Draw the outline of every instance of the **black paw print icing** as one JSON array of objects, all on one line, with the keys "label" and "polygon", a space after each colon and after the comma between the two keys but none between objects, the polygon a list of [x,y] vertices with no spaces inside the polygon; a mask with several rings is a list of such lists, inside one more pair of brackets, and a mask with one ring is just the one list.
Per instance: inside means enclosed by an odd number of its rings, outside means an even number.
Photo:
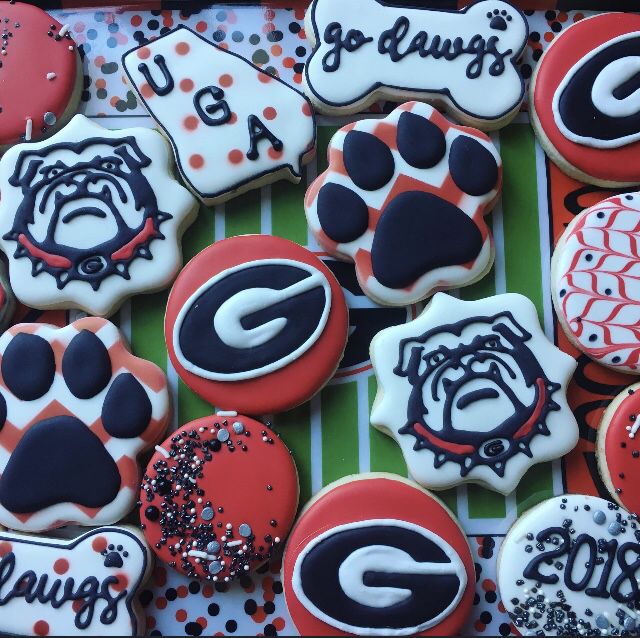
[{"label": "black paw print icing", "polygon": [[490,28],[494,30],[505,31],[508,27],[508,22],[512,21],[512,16],[505,10],[494,9],[492,12],[487,12],[487,19],[489,19],[489,24]]},{"label": "black paw print icing", "polygon": [[341,129],[332,140],[329,151],[330,166],[310,188],[305,203],[309,223],[320,244],[333,256],[355,261],[358,279],[366,295],[383,304],[401,305],[419,301],[436,289],[449,288],[471,283],[486,273],[492,262],[491,238],[483,218],[495,201],[501,184],[501,160],[489,139],[478,131],[453,125],[429,105],[409,102],[383,120],[365,120]]},{"label": "black paw print icing", "polygon": [[124,564],[124,559],[128,558],[129,555],[122,545],[117,545],[109,544],[106,549],[101,552],[104,557],[104,567],[111,568],[122,568]]},{"label": "black paw print icing", "polygon": [[133,356],[126,347],[117,328],[106,320],[87,317],[63,328],[36,324],[22,324],[4,333],[0,342],[0,524],[26,531],[39,531],[71,523],[98,525],[112,523],[120,519],[133,507],[139,475],[137,456],[161,438],[169,418],[169,404],[166,380],[157,366]]}]

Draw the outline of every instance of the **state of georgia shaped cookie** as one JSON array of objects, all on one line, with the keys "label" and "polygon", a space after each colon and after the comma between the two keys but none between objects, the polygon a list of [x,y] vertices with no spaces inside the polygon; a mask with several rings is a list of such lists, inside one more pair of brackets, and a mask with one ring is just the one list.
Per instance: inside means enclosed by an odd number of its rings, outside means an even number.
[{"label": "state of georgia shaped cookie", "polygon": [[493,242],[484,218],[496,202],[501,189],[502,167],[500,156],[489,138],[478,130],[453,124],[430,105],[409,101],[383,119],[367,119],[345,126],[334,135],[329,146],[329,168],[310,185],[305,198],[305,208],[309,225],[318,242],[330,254],[341,259],[354,262],[359,283],[366,295],[383,305],[407,305],[424,299],[435,291],[468,285],[480,279],[490,270],[494,256]]},{"label": "state of georgia shaped cookie", "polygon": [[90,526],[111,524],[122,519],[134,507],[140,476],[137,457],[162,437],[170,418],[170,403],[166,377],[156,365],[132,355],[119,330],[107,320],[88,316],[62,328],[47,324],[25,323],[11,327],[0,338],[0,525],[21,531],[38,532],[71,524]]},{"label": "state of georgia shaped cookie", "polygon": [[182,263],[180,240],[183,232],[194,220],[198,209],[197,200],[174,179],[170,147],[158,132],[143,128],[108,130],[82,115],[76,115],[66,127],[47,140],[13,147],[0,160],[0,247],[8,256],[10,280],[15,294],[24,305],[40,309],[77,308],[94,315],[106,316],[115,312],[124,299],[138,293],[158,290],[171,283]]},{"label": "state of georgia shaped cookie", "polygon": [[383,330],[371,342],[371,357],[379,388],[371,413],[371,424],[395,439],[402,449],[411,477],[429,489],[444,489],[466,482],[473,482],[505,494],[511,492],[531,465],[559,457],[569,452],[578,442],[578,425],[566,401],[566,388],[576,366],[575,360],[554,346],[543,334],[533,302],[520,294],[505,294],[475,301],[463,301],[439,292],[420,316],[412,322]]},{"label": "state of georgia shaped cookie", "polygon": [[296,183],[300,181],[302,168],[314,155],[316,138],[315,121],[311,104],[304,95],[278,78],[267,73],[239,55],[217,46],[185,26],[180,26],[166,34],[125,54],[121,60],[128,79],[152,117],[172,144],[181,174],[191,191],[208,205],[218,204],[245,191],[285,178]]}]

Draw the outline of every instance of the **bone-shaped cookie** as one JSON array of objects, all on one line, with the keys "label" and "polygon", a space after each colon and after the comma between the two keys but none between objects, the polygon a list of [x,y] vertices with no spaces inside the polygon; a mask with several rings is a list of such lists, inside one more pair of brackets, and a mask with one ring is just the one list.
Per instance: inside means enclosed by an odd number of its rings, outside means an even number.
[{"label": "bone-shaped cookie", "polygon": [[424,100],[445,106],[462,121],[487,130],[499,128],[516,114],[524,94],[524,83],[515,64],[527,42],[528,28],[523,14],[507,2],[500,0],[483,0],[459,12],[386,5],[382,0],[314,0],[306,16],[306,29],[315,48],[305,68],[305,81],[308,95],[319,110],[327,114],[353,113],[381,98],[400,101],[410,98]]},{"label": "bone-shaped cookie", "polygon": [[36,537],[6,532],[0,533],[0,631],[4,634],[27,635],[93,635],[110,636],[141,635],[144,631],[143,617],[138,608],[137,593],[149,574],[152,563],[149,550],[139,532],[127,527],[101,527],[72,540]]},{"label": "bone-shaped cookie", "polygon": [[173,146],[180,172],[191,190],[207,204],[216,204],[250,189],[284,178],[297,183],[300,179],[302,165],[311,159],[315,150],[315,124],[311,106],[301,93],[237,55],[213,44],[186,27],[181,26],[150,43],[133,49],[123,56],[123,65],[129,80],[147,108]]}]

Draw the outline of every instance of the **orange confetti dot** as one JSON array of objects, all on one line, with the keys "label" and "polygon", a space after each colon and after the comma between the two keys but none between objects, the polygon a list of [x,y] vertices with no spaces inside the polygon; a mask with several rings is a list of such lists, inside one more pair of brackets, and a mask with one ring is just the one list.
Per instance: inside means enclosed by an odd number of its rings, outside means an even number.
[{"label": "orange confetti dot", "polygon": [[95,84],[97,89],[102,89],[106,88],[106,81],[102,78],[100,78],[96,80]]},{"label": "orange confetti dot", "polygon": [[147,616],[146,620],[146,624],[147,630],[153,630],[156,626],[156,620],[155,618],[151,616]]},{"label": "orange confetti dot", "polygon": [[231,151],[230,151],[228,155],[228,157],[229,161],[233,164],[239,164],[243,161],[244,157],[244,154],[239,149],[235,149]]},{"label": "orange confetti dot", "polygon": [[235,124],[237,121],[237,114],[234,112],[232,112],[229,119],[228,124]]},{"label": "orange confetti dot", "polygon": [[55,561],[54,566],[54,571],[60,575],[64,574],[68,571],[69,567],[69,562],[65,559],[62,558]]},{"label": "orange confetti dot", "polygon": [[137,54],[140,59],[145,59],[149,58],[150,54],[150,50],[146,47],[141,47],[143,48],[138,49]]},{"label": "orange confetti dot", "polygon": [[555,37],[553,32],[546,32],[544,35],[544,37],[545,41],[550,42],[555,38],[553,37]]},{"label": "orange confetti dot", "polygon": [[105,59],[104,56],[97,56],[94,61],[96,67],[100,67],[105,63]]},{"label": "orange confetti dot", "polygon": [[260,82],[265,83],[269,83],[273,79],[272,76],[266,73],[263,72],[259,72],[261,73],[258,73],[258,78]]},{"label": "orange confetti dot", "polygon": [[195,116],[190,115],[186,117],[183,122],[184,128],[189,131],[193,131],[196,130],[199,124],[199,119]]},{"label": "orange confetti dot", "polygon": [[233,83],[233,79],[231,75],[227,74],[222,74],[219,79],[219,83],[221,87],[226,88],[230,87]]},{"label": "orange confetti dot", "polygon": [[180,42],[175,46],[175,50],[178,55],[184,55],[188,54],[190,50],[190,46],[188,43],[184,42]]},{"label": "orange confetti dot", "polygon": [[106,538],[99,536],[92,541],[92,547],[95,552],[100,553],[106,550],[108,544]]},{"label": "orange confetti dot", "polygon": [[294,58],[290,57],[285,57],[282,62],[283,66],[286,68],[293,68],[295,62]]},{"label": "orange confetti dot", "polygon": [[196,25],[196,30],[198,33],[202,33],[206,31],[207,29],[207,23],[203,21],[199,21]]},{"label": "orange confetti dot", "polygon": [[278,617],[274,619],[273,619],[271,624],[273,624],[277,631],[281,631],[284,629],[285,625],[285,621],[282,617]]},{"label": "orange confetti dot", "polygon": [[181,80],[179,85],[181,90],[184,92],[188,92],[192,91],[194,87],[194,81],[188,78],[184,78],[186,79]]},{"label": "orange confetti dot", "polygon": [[198,617],[196,622],[203,628],[203,630],[207,628],[208,623],[205,617]]},{"label": "orange confetti dot", "polygon": [[49,626],[47,622],[42,620],[39,620],[34,624],[33,629],[35,635],[40,636],[47,636],[49,633]]},{"label": "orange confetti dot", "polygon": [[163,597],[158,597],[155,602],[156,606],[159,610],[164,610],[167,606],[167,600]]},{"label": "orange confetti dot", "polygon": [[145,83],[141,85],[140,90],[141,95],[146,99],[150,99],[155,94],[153,90],[149,84]]},{"label": "orange confetti dot", "polygon": [[116,591],[124,591],[128,586],[129,580],[127,575],[119,572],[115,576],[118,582],[113,582],[110,586]]},{"label": "orange confetti dot", "polygon": [[202,590],[202,595],[206,598],[210,598],[213,596],[214,592],[214,587],[211,585],[205,585]]},{"label": "orange confetti dot", "polygon": [[175,617],[178,622],[183,622],[187,619],[187,614],[186,610],[182,609],[176,610]]},{"label": "orange confetti dot", "polygon": [[282,55],[282,48],[281,46],[276,44],[271,47],[271,54],[274,56],[278,57]]},{"label": "orange confetti dot", "polygon": [[194,154],[190,156],[189,161],[189,165],[194,169],[199,169],[203,167],[205,162],[204,163],[204,158],[199,154]]},{"label": "orange confetti dot", "polygon": [[263,115],[265,119],[270,120],[274,120],[277,116],[277,112],[275,108],[271,107],[266,107],[263,111]]},{"label": "orange confetti dot", "polygon": [[312,112],[310,104],[305,101],[302,106],[302,111],[305,116],[311,116]]},{"label": "orange confetti dot", "polygon": [[177,588],[177,594],[179,598],[186,598],[188,595],[188,589],[186,586],[182,585]]}]

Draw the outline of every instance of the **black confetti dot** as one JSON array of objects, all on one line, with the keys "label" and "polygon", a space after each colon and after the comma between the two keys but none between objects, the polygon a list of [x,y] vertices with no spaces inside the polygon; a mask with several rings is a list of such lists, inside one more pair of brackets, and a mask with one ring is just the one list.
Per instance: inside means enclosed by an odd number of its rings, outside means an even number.
[{"label": "black confetti dot", "polygon": [[188,636],[200,636],[203,630],[202,626],[196,622],[190,622],[185,625],[185,634]]},{"label": "black confetti dot", "polygon": [[219,605],[215,603],[211,603],[208,607],[207,611],[210,616],[216,616],[219,614],[220,610]]},{"label": "black confetti dot", "polygon": [[256,601],[252,599],[249,599],[245,602],[244,607],[245,613],[248,615],[253,615],[257,610],[257,605]]},{"label": "black confetti dot", "polygon": [[271,601],[267,601],[264,605],[264,609],[265,613],[269,615],[274,613],[275,609],[275,604]]},{"label": "black confetti dot", "polygon": [[278,581],[277,581],[273,583],[273,587],[272,588],[274,593],[278,595],[279,594],[281,594],[283,590],[282,583]]},{"label": "black confetti dot", "polygon": [[156,20],[149,20],[147,24],[148,29],[153,30],[158,30],[159,26],[159,22]]},{"label": "black confetti dot", "polygon": [[511,631],[510,625],[506,623],[501,623],[499,627],[499,632],[501,636],[506,636],[510,635]]},{"label": "black confetti dot", "polygon": [[200,591],[200,583],[196,581],[193,581],[189,583],[188,589],[191,594],[198,594]]},{"label": "black confetti dot", "polygon": [[486,625],[490,624],[492,621],[492,616],[490,612],[486,611],[485,611],[480,614],[480,620]]},{"label": "black confetti dot", "polygon": [[264,635],[267,636],[276,636],[278,635],[275,627],[271,624],[267,624],[264,628]]},{"label": "black confetti dot", "polygon": [[165,596],[168,601],[172,601],[176,600],[177,596],[177,592],[174,588],[170,588],[166,590],[165,595]]},{"label": "black confetti dot", "polygon": [[496,592],[494,591],[487,591],[485,595],[485,599],[488,603],[492,604],[496,601],[497,597]]},{"label": "black confetti dot", "polygon": [[225,623],[225,629],[230,633],[234,633],[237,629],[237,622],[234,620],[230,620]]},{"label": "black confetti dot", "polygon": [[140,593],[139,598],[139,600],[140,604],[144,607],[148,606],[152,601],[153,599],[153,595],[152,591],[148,590],[144,590]]}]

